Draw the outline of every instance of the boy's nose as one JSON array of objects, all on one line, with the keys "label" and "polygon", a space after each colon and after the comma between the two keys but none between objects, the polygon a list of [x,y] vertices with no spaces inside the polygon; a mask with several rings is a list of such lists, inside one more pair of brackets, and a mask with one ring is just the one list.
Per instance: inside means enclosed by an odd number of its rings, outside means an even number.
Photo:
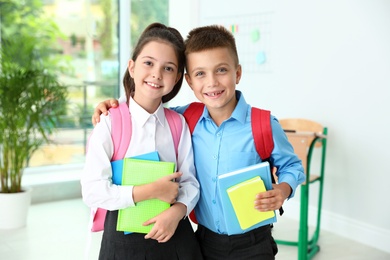
[{"label": "boy's nose", "polygon": [[217,77],[213,75],[209,75],[208,80],[208,85],[209,87],[213,87],[218,86],[218,82]]}]

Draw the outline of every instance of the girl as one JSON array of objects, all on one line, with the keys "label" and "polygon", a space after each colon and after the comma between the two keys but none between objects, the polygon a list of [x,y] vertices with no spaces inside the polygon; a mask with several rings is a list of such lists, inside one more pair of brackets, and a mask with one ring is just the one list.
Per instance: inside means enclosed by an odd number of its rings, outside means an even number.
[{"label": "girl", "polygon": [[[90,138],[84,172],[81,179],[83,200],[90,207],[100,207],[108,210],[106,215],[104,231],[101,244],[99,259],[197,259],[203,259],[191,225],[186,217],[194,207],[199,197],[199,184],[196,179],[190,133],[183,117],[180,115],[183,126],[177,156],[175,151],[174,144],[168,123],[164,113],[163,103],[167,102],[177,95],[183,81],[185,61],[183,38],[177,30],[159,23],[155,23],[148,26],[142,34],[133,52],[132,58],[128,63],[128,68],[123,80],[132,122],[132,137],[125,157],[131,157],[157,150],[161,161],[175,162],[179,171],[149,184],[134,186],[119,186],[112,183],[112,171],[110,161],[113,154],[113,144],[111,136],[111,116],[102,116],[101,123],[96,126]],[[156,198],[172,204],[170,208],[145,223],[147,225],[154,223],[152,230],[147,234],[133,233],[125,235],[123,231],[116,231],[118,210],[133,206],[138,202],[151,198]]]}]

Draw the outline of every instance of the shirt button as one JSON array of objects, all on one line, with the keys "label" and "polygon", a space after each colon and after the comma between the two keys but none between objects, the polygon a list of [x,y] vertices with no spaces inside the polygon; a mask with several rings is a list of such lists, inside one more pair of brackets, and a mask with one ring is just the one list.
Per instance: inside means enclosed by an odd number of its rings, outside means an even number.
[{"label": "shirt button", "polygon": [[211,203],[216,204],[216,201],[214,200],[211,201],[213,202]]},{"label": "shirt button", "polygon": [[212,179],[213,182],[216,182],[216,178],[214,176]]},{"label": "shirt button", "polygon": [[214,154],[213,159],[216,160],[217,158],[216,154],[215,156]]}]

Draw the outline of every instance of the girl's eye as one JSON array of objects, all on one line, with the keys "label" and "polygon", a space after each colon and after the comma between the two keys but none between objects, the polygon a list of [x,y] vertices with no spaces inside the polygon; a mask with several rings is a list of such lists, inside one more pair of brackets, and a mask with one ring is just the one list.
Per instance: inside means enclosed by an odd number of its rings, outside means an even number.
[{"label": "girl's eye", "polygon": [[152,62],[148,61],[145,61],[144,64],[149,66],[152,65]]},{"label": "girl's eye", "polygon": [[204,73],[200,71],[201,72],[196,72],[195,75],[197,77],[205,75],[204,74]]},{"label": "girl's eye", "polygon": [[171,67],[165,67],[165,70],[169,72],[173,72],[175,70]]}]

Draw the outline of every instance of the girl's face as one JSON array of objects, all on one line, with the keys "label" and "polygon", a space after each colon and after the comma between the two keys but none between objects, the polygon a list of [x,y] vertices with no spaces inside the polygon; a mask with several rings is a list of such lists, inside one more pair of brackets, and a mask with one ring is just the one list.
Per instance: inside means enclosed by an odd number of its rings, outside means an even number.
[{"label": "girl's face", "polygon": [[144,46],[135,61],[131,60],[128,63],[128,69],[131,76],[134,80],[135,86],[135,91],[133,99],[146,110],[150,113],[153,113],[157,108],[161,102],[161,97],[171,92],[181,75],[178,71],[178,59],[172,46],[165,42],[151,41]]}]

